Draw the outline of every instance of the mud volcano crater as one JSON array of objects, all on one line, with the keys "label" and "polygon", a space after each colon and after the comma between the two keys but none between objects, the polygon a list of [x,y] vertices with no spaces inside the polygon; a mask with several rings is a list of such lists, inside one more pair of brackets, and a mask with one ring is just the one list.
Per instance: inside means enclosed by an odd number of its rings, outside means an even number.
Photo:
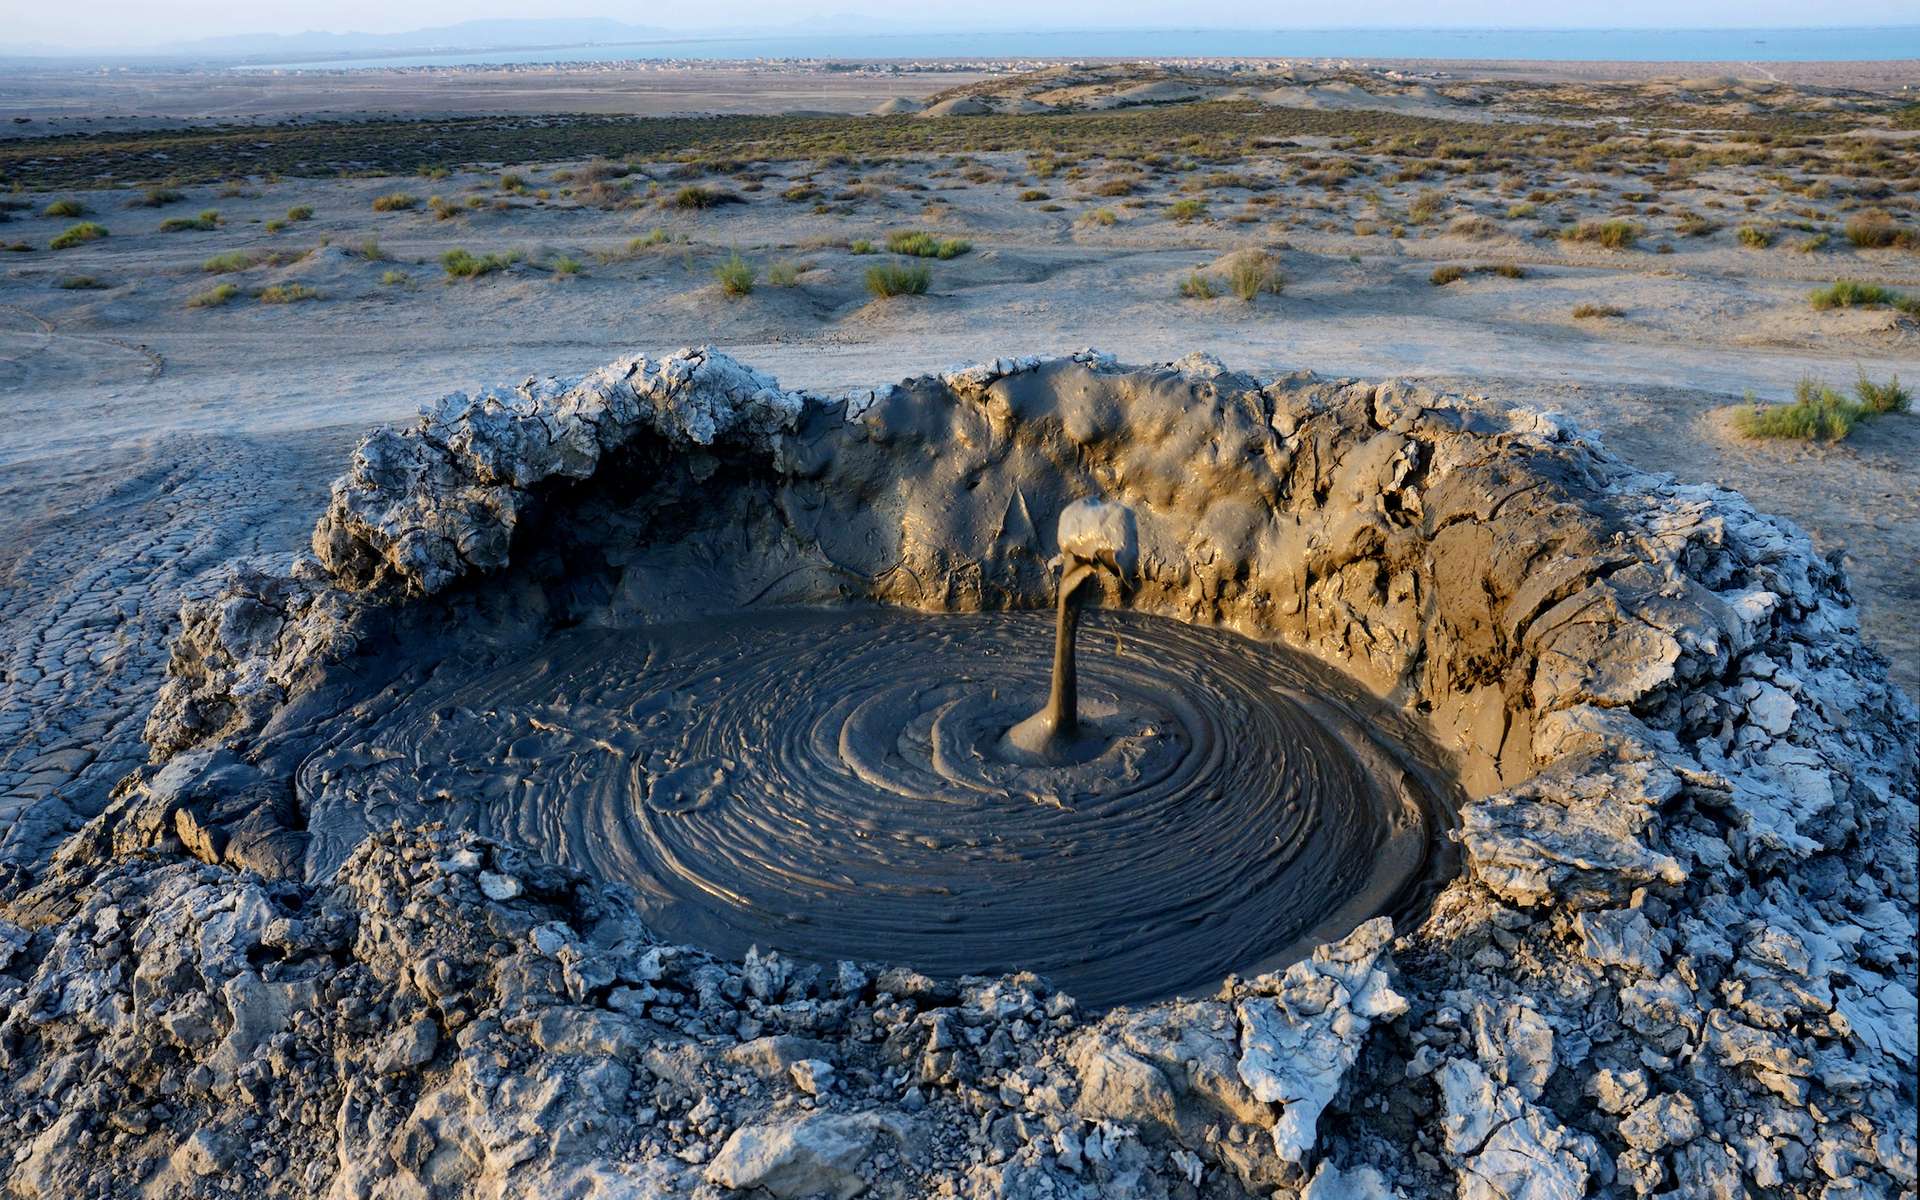
[{"label": "mud volcano crater", "polygon": [[[945,1160],[1037,1194],[1272,1195],[1360,1167],[1414,1195],[1763,1190],[1828,1196],[1831,1162],[1884,1191],[1913,1175],[1917,714],[1861,640],[1843,572],[1798,530],[1726,491],[1639,472],[1550,415],[1407,384],[1242,376],[1205,357],[1134,369],[1097,354],[999,361],[840,396],[800,394],[709,349],[623,358],[585,377],[451,397],[361,443],[302,555],[238,564],[217,594],[190,603],[146,731],[154,757],[50,863],[20,911],[81,912],[28,953],[108,981],[126,969],[111,930],[138,919],[136,980],[207,978],[233,1032],[185,1082],[234,1078],[229,1044],[314,988],[364,992],[311,1057],[354,1073],[423,1070],[442,1084],[323,1121],[354,1170],[413,1171],[416,1121],[477,1163],[550,1092],[484,1085],[500,1061],[573,1081],[597,1061],[612,1099],[578,1098],[579,1129],[626,1127],[633,1071],[691,1055],[760,1122],[670,1150],[526,1139],[556,1193],[587,1157],[626,1154],[683,1183],[740,1188],[797,1079],[760,1073],[788,1034],[806,1040],[815,1120],[856,1146],[960,1130],[1057,1129],[1049,1148],[973,1140]],[[100,1063],[172,1062],[182,1032],[213,1028],[186,1009],[120,1026],[108,1055],[79,1018],[29,1024]],[[1055,599],[1080,595],[1078,732],[1061,753],[1026,735],[1059,696]],[[1131,553],[1069,587],[1086,549],[1059,522],[1090,498],[1130,513]],[[1094,1020],[1031,973],[936,981],[934,973],[1039,967],[1107,1009]],[[881,961],[796,967],[765,947]],[[859,1089],[821,1087],[836,1062]]]}]

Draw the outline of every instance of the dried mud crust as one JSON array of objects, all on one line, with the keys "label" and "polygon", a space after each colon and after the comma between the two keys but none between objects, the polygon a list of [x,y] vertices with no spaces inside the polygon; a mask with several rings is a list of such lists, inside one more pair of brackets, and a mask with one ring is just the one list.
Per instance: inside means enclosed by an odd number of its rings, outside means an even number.
[{"label": "dried mud crust", "polygon": [[[1791,524],[1757,514],[1737,494],[1634,471],[1550,417],[1404,384],[1241,377],[1204,358],[1133,370],[1097,354],[998,362],[838,398],[804,396],[708,350],[441,402],[410,429],[375,432],[336,485],[308,557],[239,568],[220,595],[191,602],[146,733],[155,757],[59,852],[13,877],[0,920],[0,1078],[15,1154],[1,1169],[13,1194],[303,1195],[1076,1196],[1741,1194],[1914,1194],[1916,711],[1860,642],[1845,579]],[[1045,600],[1053,516],[1082,494],[1125,501],[1139,516],[1142,576],[1134,608],[1287,641],[1423,716],[1462,768],[1461,872],[1413,929],[1373,920],[1279,973],[1223,982],[1215,998],[1119,1008],[1095,1019],[1030,975],[949,984],[882,966],[797,967],[774,954],[727,962],[655,939],[617,889],[464,832],[373,828],[333,871],[318,871],[292,777],[319,731],[377,717],[414,655],[536,638],[559,625],[664,620],[757,603],[872,599],[940,612],[1032,605]]]}]

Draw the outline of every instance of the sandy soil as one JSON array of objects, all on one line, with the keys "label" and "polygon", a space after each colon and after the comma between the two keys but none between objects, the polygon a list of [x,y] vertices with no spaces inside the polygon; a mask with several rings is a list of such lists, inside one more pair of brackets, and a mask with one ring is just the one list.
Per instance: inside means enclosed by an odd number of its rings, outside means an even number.
[{"label": "sandy soil", "polygon": [[[687,182],[655,164],[660,202],[641,181],[625,208],[582,206],[548,168],[525,171],[527,192],[506,192],[491,172],[440,179],[253,180],[239,196],[200,186],[166,209],[126,209],[124,192],[76,193],[111,236],[64,251],[43,249],[72,220],[38,215],[51,196],[28,195],[0,235],[35,249],[0,257],[0,392],[10,417],[0,432],[0,624],[6,659],[0,690],[0,825],[48,788],[109,786],[141,754],[137,735],[180,597],[208,589],[211,571],[237,553],[297,550],[356,437],[451,389],[584,369],[626,352],[711,342],[799,387],[832,390],[984,357],[1097,347],[1138,363],[1205,350],[1248,370],[1418,376],[1564,411],[1642,465],[1736,486],[1848,557],[1867,629],[1909,689],[1920,683],[1920,417],[1890,415],[1834,447],[1751,444],[1730,435],[1712,414],[1745,395],[1782,399],[1804,375],[1847,385],[1858,370],[1920,382],[1920,326],[1889,308],[1812,311],[1806,293],[1841,276],[1920,291],[1920,257],[1901,250],[1855,250],[1838,238],[1815,252],[1740,247],[1731,228],[1749,216],[1783,217],[1751,172],[1711,171],[1645,205],[1622,198],[1646,183],[1628,174],[1522,182],[1552,188],[1537,217],[1511,219],[1518,192],[1456,181],[1444,193],[1451,210],[1417,226],[1400,215],[1435,179],[1337,193],[1303,185],[1275,161],[1263,191],[1228,182],[1207,190],[1208,215],[1183,224],[1169,216],[1186,176],[1164,172],[1121,199],[1089,194],[1111,163],[1078,180],[1035,175],[1022,155],[787,165],[707,182],[745,201],[694,213],[661,203]],[[853,253],[850,243],[914,227],[972,241],[970,252],[931,264],[930,294],[872,300],[863,276],[890,256]],[[1197,270],[1221,280],[1229,254],[1264,246],[1287,276],[1283,294],[1183,300],[1178,289]],[[1627,206],[1648,229],[1638,248],[1614,251],[1534,235],[1542,219],[1602,216]],[[442,221],[426,209],[376,214],[373,198],[399,189],[479,202]],[[524,258],[480,279],[449,280],[438,259],[452,248]],[[730,299],[715,282],[715,267],[736,250],[758,271],[752,294]],[[1428,278],[1443,263],[1520,266],[1521,279],[1479,272],[1442,287]],[[283,263],[215,274],[206,260],[229,252],[280,253]],[[159,232],[163,219],[211,207],[221,222],[210,231]],[[1712,213],[1721,228],[1705,238],[1672,235],[1682,209]],[[261,302],[261,290],[297,282],[318,297],[289,305]],[[225,281],[238,289],[226,305],[190,308],[190,299]],[[264,224],[303,204],[315,214],[270,234]],[[1613,305],[1619,317],[1574,319],[1579,303]],[[819,190],[819,202],[781,199],[802,181]],[[1496,225],[1450,232],[1452,219],[1475,214]],[[771,286],[776,264],[794,269],[793,286]],[[657,228],[664,243],[630,248]],[[82,275],[101,287],[61,288]]]}]

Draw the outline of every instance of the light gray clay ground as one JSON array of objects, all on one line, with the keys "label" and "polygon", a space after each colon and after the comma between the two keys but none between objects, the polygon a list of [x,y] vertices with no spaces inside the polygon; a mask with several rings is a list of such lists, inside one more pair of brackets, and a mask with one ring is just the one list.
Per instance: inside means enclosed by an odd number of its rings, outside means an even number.
[{"label": "light gray clay ground", "polygon": [[[1916,713],[1860,638],[1846,579],[1799,531],[1727,491],[1643,473],[1537,412],[1411,385],[1235,374],[1206,357],[1131,369],[1102,356],[1013,359],[831,397],[795,392],[710,350],[621,359],[584,377],[448,398],[411,426],[368,436],[330,492],[306,553],[259,555],[190,605],[145,736],[155,755],[75,837],[17,871],[0,932],[0,1072],[18,1148],[6,1181],[16,1194],[292,1195],[1249,1196],[1912,1195],[1914,1177]],[[314,739],[390,705],[422,655],[745,605],[880,602],[951,614],[1044,604],[1054,517],[1086,494],[1128,504],[1138,519],[1139,584],[1108,603],[1284,642],[1398,702],[1455,758],[1463,788],[1459,875],[1397,934],[1385,918],[1360,922],[1280,972],[1225,980],[1208,996],[1090,1011],[1031,975],[944,982],[879,963],[803,966],[774,952],[728,961],[657,939],[619,888],[456,828],[369,827],[336,858],[341,825],[309,826],[297,779]],[[457,795],[419,795],[419,815],[461,816]]]}]

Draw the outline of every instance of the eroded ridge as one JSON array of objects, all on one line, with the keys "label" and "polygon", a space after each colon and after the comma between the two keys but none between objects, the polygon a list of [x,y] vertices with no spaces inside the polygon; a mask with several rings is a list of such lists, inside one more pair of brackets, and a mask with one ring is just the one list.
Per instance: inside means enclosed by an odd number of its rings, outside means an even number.
[{"label": "eroded ridge", "polygon": [[[1401,384],[1249,379],[1204,359],[1133,370],[1099,356],[997,362],[842,398],[801,397],[706,350],[443,404],[362,448],[316,532],[315,556],[286,571],[238,573],[225,595],[192,605],[149,731],[156,758],[5,907],[0,1078],[24,1145],[8,1184],[76,1194],[150,1176],[156,1190],[212,1194],[246,1156],[278,1194],[512,1194],[573,1189],[709,1195],[758,1186],[774,1195],[1233,1196],[1346,1186],[1413,1194],[1913,1194],[1915,1169],[1915,710],[1859,640],[1844,578],[1792,525],[1756,514],[1738,495],[1637,472],[1550,417]],[[1421,715],[1463,768],[1462,871],[1414,925],[1370,921],[1282,971],[1224,982],[1214,998],[1124,1006],[1094,1020],[1032,976],[948,983],[894,968],[801,966],[761,952],[730,962],[660,941],[618,889],[469,833],[375,829],[327,870],[294,778],[328,728],[377,714],[426,683],[411,651],[534,645],[560,626],[609,629],[755,605],[872,600],[943,613],[1043,607],[1053,515],[1092,494],[1127,504],[1139,520],[1138,610],[1289,642]]]}]

